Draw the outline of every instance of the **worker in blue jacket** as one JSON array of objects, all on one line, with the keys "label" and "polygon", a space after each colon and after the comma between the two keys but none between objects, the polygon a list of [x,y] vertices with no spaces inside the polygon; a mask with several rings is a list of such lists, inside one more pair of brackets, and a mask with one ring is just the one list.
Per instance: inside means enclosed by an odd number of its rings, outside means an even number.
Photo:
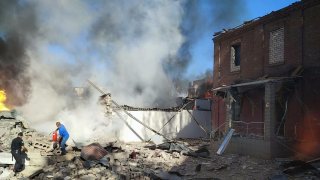
[{"label": "worker in blue jacket", "polygon": [[61,155],[65,155],[66,153],[66,141],[68,140],[69,136],[69,134],[64,125],[59,122],[56,122],[57,129],[59,133],[59,137],[58,141],[60,145],[61,151]]}]

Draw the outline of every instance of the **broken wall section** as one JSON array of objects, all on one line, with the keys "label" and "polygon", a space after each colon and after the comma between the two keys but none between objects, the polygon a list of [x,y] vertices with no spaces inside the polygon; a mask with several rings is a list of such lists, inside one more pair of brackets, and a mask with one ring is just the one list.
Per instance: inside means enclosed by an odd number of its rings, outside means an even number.
[{"label": "broken wall section", "polygon": [[[158,132],[163,126],[163,129],[158,133],[160,133],[169,138],[204,138],[208,136],[197,124],[194,120],[191,115],[204,127],[211,131],[211,111],[205,111],[195,110],[191,111],[185,110],[180,111],[182,112],[173,112],[151,111],[129,111],[132,115],[152,128]],[[127,117],[127,121],[130,125],[144,140],[148,140],[151,138],[160,138],[160,136],[156,136],[155,133],[145,128],[145,127],[129,117],[125,116],[122,117]],[[126,142],[136,142],[141,141],[128,127],[124,126],[119,132],[119,140]],[[170,119],[175,114],[176,114],[172,120],[166,125],[165,125]]]}]

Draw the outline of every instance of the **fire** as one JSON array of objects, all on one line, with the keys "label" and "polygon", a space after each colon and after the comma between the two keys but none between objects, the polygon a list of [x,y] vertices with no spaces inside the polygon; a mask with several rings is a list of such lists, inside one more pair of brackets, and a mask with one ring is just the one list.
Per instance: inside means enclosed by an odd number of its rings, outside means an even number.
[{"label": "fire", "polygon": [[0,111],[9,111],[11,110],[7,107],[6,106],[4,103],[5,102],[7,97],[6,98],[6,94],[4,90],[0,90]]},{"label": "fire", "polygon": [[315,157],[319,157],[320,153],[319,154],[320,142],[320,128],[317,117],[316,112],[313,112],[309,111],[303,120],[302,124],[299,124],[299,140],[300,140],[296,145],[297,152],[299,152],[296,156],[301,159],[308,157],[307,161]]}]

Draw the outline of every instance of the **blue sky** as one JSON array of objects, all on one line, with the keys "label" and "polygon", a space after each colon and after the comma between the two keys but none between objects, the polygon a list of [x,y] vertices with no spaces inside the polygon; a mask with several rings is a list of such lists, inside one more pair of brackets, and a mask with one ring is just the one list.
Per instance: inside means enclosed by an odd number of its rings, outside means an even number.
[{"label": "blue sky", "polygon": [[[220,31],[224,28],[226,29],[235,27],[242,24],[245,21],[266,15],[273,11],[276,11],[298,1],[296,0],[232,0],[227,0],[221,4],[219,0],[199,0],[195,2],[200,4],[199,9],[190,11],[191,15],[186,17],[192,17],[196,14],[198,22],[192,22],[195,23],[187,27],[190,34],[192,39],[189,43],[191,48],[189,50],[192,56],[192,60],[186,70],[185,77],[189,82],[200,78],[207,70],[212,72],[213,66],[213,43],[212,39],[214,33]],[[53,44],[47,48],[60,57],[71,61],[68,63],[72,64],[74,59],[67,51],[67,50],[56,44]],[[83,49],[83,45],[86,40],[84,39],[79,39],[80,43],[75,43],[73,44],[81,44],[76,47],[79,49]],[[93,59],[94,52],[91,52],[90,57],[86,59]],[[235,13],[234,17],[230,16],[226,18],[227,14],[231,14]],[[105,57],[94,56],[94,59],[105,58]],[[229,5],[233,5],[233,7],[229,7]],[[80,37],[88,37],[85,35]],[[222,4],[228,4],[223,6]],[[221,18],[216,18],[220,16]]]},{"label": "blue sky", "polygon": [[[191,79],[195,78],[199,75],[203,74],[207,70],[213,68],[213,43],[212,39],[214,33],[219,31],[223,28],[232,28],[242,24],[243,22],[259,17],[266,15],[273,11],[276,11],[280,9],[290,5],[298,0],[244,0],[245,2],[242,7],[238,7],[243,10],[242,16],[235,21],[230,23],[226,22],[224,24],[216,26],[204,33],[202,37],[194,44],[191,50],[192,56],[193,56],[193,60],[187,70],[187,74]],[[204,10],[203,12],[205,16],[205,14],[209,14],[210,12]]]}]

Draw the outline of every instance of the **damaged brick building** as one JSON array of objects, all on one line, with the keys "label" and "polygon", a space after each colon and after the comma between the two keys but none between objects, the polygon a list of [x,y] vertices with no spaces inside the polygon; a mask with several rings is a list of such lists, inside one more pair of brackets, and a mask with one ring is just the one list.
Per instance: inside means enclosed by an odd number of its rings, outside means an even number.
[{"label": "damaged brick building", "polygon": [[220,132],[225,133],[231,126],[235,131],[226,151],[268,158],[294,155],[307,160],[320,154],[320,113],[319,109],[320,103],[320,0],[302,0],[280,10],[271,13],[265,16],[249,21],[238,27],[215,33],[214,38],[214,60],[213,102],[213,128]]}]

